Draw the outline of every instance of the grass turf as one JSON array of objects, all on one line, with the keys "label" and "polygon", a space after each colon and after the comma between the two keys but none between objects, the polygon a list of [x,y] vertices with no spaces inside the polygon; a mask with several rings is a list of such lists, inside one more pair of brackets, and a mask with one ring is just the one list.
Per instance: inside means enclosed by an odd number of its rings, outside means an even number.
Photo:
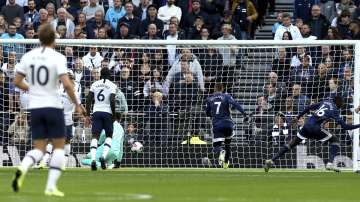
[{"label": "grass turf", "polygon": [[69,169],[64,172],[59,184],[59,189],[65,192],[66,196],[62,198],[45,197],[43,193],[47,176],[47,170],[31,170],[25,180],[24,185],[19,193],[13,193],[10,187],[14,169],[0,169],[0,202],[32,202],[59,201],[73,202],[114,201],[126,202],[131,201],[184,202],[188,201],[203,202],[356,202],[360,201],[360,196],[358,192],[360,183],[360,175],[349,172],[340,173],[279,170],[273,170],[268,174],[259,169],[230,169],[226,170],[218,169],[140,169],[130,168],[92,172],[88,169]]}]

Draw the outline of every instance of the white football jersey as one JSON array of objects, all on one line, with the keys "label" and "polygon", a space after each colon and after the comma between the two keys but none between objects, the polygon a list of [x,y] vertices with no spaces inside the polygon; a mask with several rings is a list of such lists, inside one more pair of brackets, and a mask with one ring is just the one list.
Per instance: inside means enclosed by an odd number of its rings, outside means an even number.
[{"label": "white football jersey", "polygon": [[67,73],[67,69],[66,60],[65,56],[51,48],[40,47],[34,49],[23,55],[19,64],[17,64],[16,71],[21,74],[25,76],[29,84],[29,109],[46,108],[48,107],[53,108],[63,108],[61,102],[60,97],[58,93],[59,77],[60,76]]},{"label": "white football jersey", "polygon": [[[75,110],[75,105],[76,104],[72,103],[71,99],[68,95],[62,84],[60,86],[59,93],[61,97],[61,101],[63,105],[64,111],[65,126],[73,125],[73,114]],[[81,90],[80,85],[76,82],[74,82],[74,91],[79,104],[80,102],[81,104],[80,100]]]},{"label": "white football jersey", "polygon": [[101,112],[107,112],[111,114],[112,114],[111,108],[110,101],[111,94],[116,94],[117,86],[112,82],[106,79],[101,79],[101,80],[94,82],[91,86],[90,91],[94,93],[94,98],[95,100],[93,108],[93,113],[98,111]]}]

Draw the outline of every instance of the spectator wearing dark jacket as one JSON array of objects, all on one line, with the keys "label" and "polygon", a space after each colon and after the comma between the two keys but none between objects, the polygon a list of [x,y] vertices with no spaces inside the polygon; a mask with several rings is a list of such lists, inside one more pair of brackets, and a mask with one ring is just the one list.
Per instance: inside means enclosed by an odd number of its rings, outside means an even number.
[{"label": "spectator wearing dark jacket", "polygon": [[156,24],[149,24],[148,27],[147,35],[144,36],[140,39],[153,40],[157,40],[162,39],[158,37],[157,34],[157,29]]},{"label": "spectator wearing dark jacket", "polygon": [[110,30],[110,26],[104,20],[104,15],[101,10],[99,10],[95,12],[95,17],[91,19],[86,22],[86,28],[87,38],[90,39],[95,39],[97,38],[97,34],[99,31],[99,29],[104,28],[107,30],[109,28]]},{"label": "spectator wearing dark jacket", "polygon": [[301,18],[304,22],[308,21],[311,17],[311,7],[317,3],[317,0],[295,0],[294,3],[294,13],[293,17],[294,19]]},{"label": "spectator wearing dark jacket", "polygon": [[130,34],[130,25],[127,23],[123,22],[118,25],[119,32],[116,37],[116,39],[132,39],[139,38],[137,37],[139,36]]},{"label": "spectator wearing dark jacket", "polygon": [[337,28],[339,32],[340,35],[345,39],[349,39],[350,37],[349,31],[349,27],[351,19],[351,13],[347,10],[343,10],[340,15],[337,19]]},{"label": "spectator wearing dark jacket", "polygon": [[127,23],[129,26],[129,34],[139,36],[140,32],[140,23],[141,23],[140,19],[133,14],[134,7],[132,3],[131,2],[127,2],[125,5],[126,15],[118,20],[117,33],[119,37],[120,30],[120,26],[118,26],[122,23]]},{"label": "spectator wearing dark jacket", "polygon": [[328,29],[330,25],[330,23],[326,18],[325,16],[321,14],[320,7],[321,6],[315,5],[312,8],[311,12],[311,16],[310,20],[305,24],[307,24],[311,27],[310,28],[312,35],[317,37],[317,39],[321,40],[325,38],[327,34]]},{"label": "spectator wearing dark jacket", "polygon": [[349,29],[351,33],[351,39],[354,40],[359,40],[360,38],[360,25],[359,21],[355,21],[355,20],[351,22],[349,28]]},{"label": "spectator wearing dark jacket", "polygon": [[157,18],[157,10],[156,5],[152,4],[147,7],[147,10],[148,14],[146,18],[147,19],[142,20],[140,24],[140,36],[145,36],[147,31],[148,25],[151,24],[155,24],[157,28],[157,36],[160,37],[162,36],[164,27],[163,21]]},{"label": "spectator wearing dark jacket", "polygon": [[147,11],[150,1],[148,0],[142,0],[139,4],[139,6],[135,8],[134,9],[134,15],[140,19],[141,20],[139,21],[144,20],[147,18]]},{"label": "spectator wearing dark jacket", "polygon": [[232,28],[232,33],[235,37],[237,39],[241,39],[241,30],[239,24],[237,23],[233,20],[233,16],[231,11],[225,11],[224,13],[224,17],[215,25],[211,33],[211,38],[217,39],[218,38],[222,36],[222,32],[221,29],[224,24],[230,24]]},{"label": "spectator wearing dark jacket", "polygon": [[1,14],[4,15],[5,19],[9,25],[10,24],[13,22],[13,21],[15,17],[20,17],[22,21],[23,19],[24,21],[24,12],[23,7],[22,7],[17,4],[16,4],[15,0],[9,0],[9,3],[1,8]]},{"label": "spectator wearing dark jacket", "polygon": [[240,27],[241,32],[240,33],[240,39],[245,40],[250,38],[249,32],[250,34],[253,30],[252,29],[253,24],[257,18],[258,14],[252,2],[248,0],[238,0],[238,2],[234,4],[232,9],[233,11],[233,19]]},{"label": "spectator wearing dark jacket", "polygon": [[201,17],[206,25],[210,24],[210,22],[208,14],[201,9],[201,4],[200,0],[193,0],[192,3],[192,11],[186,16],[186,20],[185,27],[189,27],[194,25],[195,21],[200,17]]}]

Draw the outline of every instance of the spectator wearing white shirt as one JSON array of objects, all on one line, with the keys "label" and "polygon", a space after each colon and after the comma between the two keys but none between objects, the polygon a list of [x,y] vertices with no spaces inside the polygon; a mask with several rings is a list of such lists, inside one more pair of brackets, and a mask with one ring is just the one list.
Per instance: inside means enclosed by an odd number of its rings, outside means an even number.
[{"label": "spectator wearing white shirt", "polygon": [[87,21],[88,20],[92,18],[96,16],[95,15],[96,11],[101,10],[103,14],[104,13],[105,13],[103,6],[98,4],[98,0],[90,0],[90,1],[89,5],[85,6],[83,9],[83,13],[85,13]]},{"label": "spectator wearing white shirt", "polygon": [[75,25],[71,19],[67,18],[67,12],[65,8],[60,8],[57,10],[57,14],[58,18],[57,18],[51,22],[51,23],[55,30],[57,30],[58,26],[62,25],[66,27],[66,38],[74,38]]},{"label": "spectator wearing white shirt", "polygon": [[302,36],[299,29],[295,26],[291,24],[291,18],[289,14],[287,13],[283,13],[282,21],[282,25],[280,25],[276,31],[274,38],[276,40],[282,40],[283,34],[284,32],[288,31],[291,33],[293,40],[300,40],[304,38]]},{"label": "spectator wearing white shirt", "polygon": [[164,25],[164,30],[166,30],[169,25],[170,21],[170,18],[174,16],[177,17],[178,21],[180,22],[182,14],[180,7],[175,6],[175,0],[167,0],[167,4],[166,5],[159,8],[158,13],[158,18],[164,22],[165,26]]},{"label": "spectator wearing white shirt", "polygon": [[[28,0],[15,0],[15,3],[22,7],[24,7],[28,6]],[[6,4],[10,3],[9,2],[9,0],[7,0]]]},{"label": "spectator wearing white shirt", "polygon": [[317,37],[312,35],[311,32],[310,28],[308,24],[303,24],[302,28],[301,29],[301,33],[303,37],[304,40],[317,40]]},{"label": "spectator wearing white shirt", "polygon": [[104,59],[100,54],[97,49],[96,47],[90,47],[90,52],[86,55],[83,57],[83,61],[84,67],[90,70],[96,69],[100,69],[102,60]]}]

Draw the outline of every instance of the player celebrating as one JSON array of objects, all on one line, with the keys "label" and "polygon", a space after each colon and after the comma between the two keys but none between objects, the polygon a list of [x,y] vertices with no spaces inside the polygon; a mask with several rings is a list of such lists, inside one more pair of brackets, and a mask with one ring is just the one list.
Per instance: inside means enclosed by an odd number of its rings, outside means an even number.
[{"label": "player celebrating", "polygon": [[[212,117],[213,131],[213,142],[214,152],[219,154],[219,164],[225,169],[229,167],[230,147],[231,140],[233,135],[233,130],[234,124],[230,114],[230,105],[234,106],[234,107],[246,117],[248,117],[246,113],[243,109],[240,104],[239,104],[229,95],[223,93],[224,89],[223,85],[219,83],[215,83],[215,90],[214,94],[207,98],[206,111],[207,116]],[[225,143],[225,149],[221,146]]]},{"label": "player celebrating", "polygon": [[102,130],[105,130],[106,139],[105,140],[104,147],[100,161],[102,169],[106,169],[106,164],[105,159],[111,147],[113,130],[113,115],[115,115],[115,96],[117,87],[114,83],[109,80],[110,76],[110,70],[107,68],[103,68],[100,73],[101,75],[100,79],[92,84],[87,99],[86,104],[88,115],[90,114],[90,109],[93,102],[94,102],[92,118],[92,138],[90,147],[91,159],[91,170],[97,170],[96,161],[96,153],[98,142],[99,137]]},{"label": "player celebrating", "polygon": [[286,143],[277,154],[271,159],[265,161],[264,169],[266,173],[271,168],[274,163],[274,161],[296,146],[305,139],[314,139],[330,143],[330,156],[329,161],[326,165],[326,170],[332,170],[336,172],[340,171],[333,164],[334,159],[339,149],[339,141],[337,137],[331,134],[322,127],[323,125],[331,119],[335,120],[336,123],[341,125],[342,128],[346,130],[352,130],[360,127],[360,124],[356,125],[349,125],[344,122],[339,115],[339,110],[343,104],[343,100],[341,96],[336,96],[332,99],[328,100],[317,103],[309,106],[302,112],[296,117],[299,119],[304,115],[310,112],[310,110],[314,111],[312,115],[306,122],[297,134],[297,136],[291,140],[287,145]]},{"label": "player celebrating", "polygon": [[[53,155],[49,163],[49,173],[45,191],[45,195],[52,196],[64,196],[64,194],[58,190],[56,185],[61,173],[61,168],[64,162],[65,124],[62,106],[58,92],[58,88],[59,78],[62,82],[65,89],[72,101],[76,106],[76,110],[82,114],[86,114],[85,110],[78,101],[73,91],[73,86],[68,77],[67,72],[66,57],[54,50],[55,44],[55,32],[50,24],[45,24],[40,27],[38,36],[41,44],[41,47],[32,50],[24,55],[17,67],[17,72],[14,81],[14,85],[22,90],[29,91],[29,109],[31,116],[31,129],[34,148],[26,154],[15,174],[15,177],[12,183],[12,187],[15,192],[18,192],[22,185],[25,176],[30,166],[38,162],[43,156],[48,139],[51,139],[54,147]],[[23,81],[25,76],[29,82],[29,86]]]}]

